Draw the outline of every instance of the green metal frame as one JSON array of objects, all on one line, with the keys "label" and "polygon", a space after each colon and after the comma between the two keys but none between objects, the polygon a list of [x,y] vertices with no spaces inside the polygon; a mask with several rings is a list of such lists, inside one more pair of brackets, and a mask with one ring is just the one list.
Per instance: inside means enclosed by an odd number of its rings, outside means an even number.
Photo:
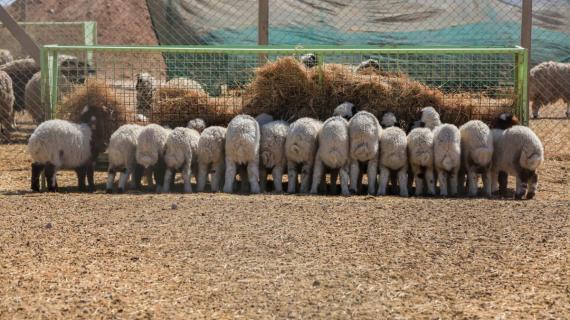
[{"label": "green metal frame", "polygon": [[[86,52],[88,56],[96,52],[126,52],[149,53],[173,53],[196,54],[223,54],[244,55],[248,54],[267,55],[271,54],[294,55],[312,53],[322,58],[327,55],[350,54],[441,54],[453,55],[474,54],[512,54],[515,59],[515,90],[517,97],[517,110],[524,124],[528,124],[528,51],[522,47],[502,48],[462,48],[450,47],[416,48],[412,47],[392,48],[382,48],[374,46],[312,46],[308,47],[292,46],[210,46],[206,45],[196,46],[127,46],[105,45],[82,46],[68,45],[47,45],[42,48],[42,71],[46,70],[49,75],[49,87],[42,86],[42,89],[50,88],[50,102],[51,114],[53,118],[57,100],[57,76],[58,72],[57,57],[58,52],[72,51],[76,52],[81,51]],[[322,63],[325,59],[319,59]]]}]

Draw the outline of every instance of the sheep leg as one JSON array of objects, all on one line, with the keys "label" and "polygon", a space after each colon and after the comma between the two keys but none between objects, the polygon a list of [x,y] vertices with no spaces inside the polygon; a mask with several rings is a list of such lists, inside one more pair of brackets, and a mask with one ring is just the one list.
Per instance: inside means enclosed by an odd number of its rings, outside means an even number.
[{"label": "sheep leg", "polygon": [[413,167],[412,165],[412,172],[414,176],[415,188],[415,195],[418,196],[424,195],[423,194],[424,178],[424,174],[422,174],[421,169],[420,167],[414,165]]},{"label": "sheep leg", "polygon": [[374,160],[369,160],[367,167],[368,190],[368,195],[374,195],[376,191],[377,169],[378,171],[378,160],[376,159],[372,159]]},{"label": "sheep leg", "polygon": [[48,182],[48,192],[57,192],[56,170],[56,169],[54,165],[50,163],[46,163],[44,171],[45,173],[46,178]]},{"label": "sheep leg", "polygon": [[256,194],[260,193],[259,178],[259,162],[257,161],[250,161],[247,166],[247,170],[249,183],[250,187],[250,191],[252,194]]},{"label": "sheep leg", "polygon": [[517,183],[515,197],[518,200],[522,199],[522,197],[526,195],[528,187],[528,183],[531,179],[533,172],[530,171],[525,169],[519,169],[517,175]]},{"label": "sheep leg", "polygon": [[570,118],[570,101],[568,101],[567,104],[566,117],[569,118]]},{"label": "sheep leg", "polygon": [[145,170],[145,174],[147,183],[147,186],[151,188],[152,190],[154,181],[153,176],[153,172],[154,168],[146,168],[148,169],[143,169]]},{"label": "sheep leg", "polygon": [[182,169],[182,173],[183,183],[184,193],[192,193],[191,179],[192,173],[192,165],[187,161],[184,165]]},{"label": "sheep leg", "polygon": [[[106,193],[110,194],[113,193],[113,187],[114,181],[116,174],[116,170],[113,168],[109,167],[108,172],[108,174],[106,186]],[[80,174],[78,173],[77,173],[78,175]]]},{"label": "sheep leg", "polygon": [[166,193],[170,192],[170,181],[172,177],[173,173],[173,170],[169,168],[168,167],[165,171],[163,182],[162,190],[161,190],[157,188],[157,193],[163,192]]},{"label": "sheep leg", "polygon": [[131,163],[132,164],[127,164],[127,165],[120,173],[118,188],[118,192],[120,193],[124,193],[126,189],[128,181],[131,180],[131,186],[133,185],[132,180],[133,173],[135,166],[135,165]]},{"label": "sheep leg", "polygon": [[338,172],[340,179],[341,195],[345,196],[349,196],[350,195],[349,186],[349,178],[350,180],[349,173],[350,169],[348,164],[345,164],[344,166],[340,168]]},{"label": "sheep leg", "polygon": [[[200,161],[198,170],[197,187],[197,191],[202,193],[205,189],[206,184],[208,176],[208,163],[202,162],[201,163]],[[212,184],[213,182],[213,176],[212,178]],[[213,192],[213,188],[212,186],[212,190]]]},{"label": "sheep leg", "polygon": [[[311,177],[313,173],[313,163],[307,162],[309,163],[304,163],[301,168],[301,176],[300,193],[305,194],[309,193],[311,186]],[[296,184],[296,179],[295,182]]]},{"label": "sheep leg", "polygon": [[287,164],[288,180],[288,184],[287,193],[293,194],[296,190],[297,184],[297,164],[291,161],[288,161]]},{"label": "sheep leg", "polygon": [[337,182],[339,174],[339,169],[331,169],[330,176],[330,190],[329,194],[331,194],[335,195],[338,193]]},{"label": "sheep leg", "polygon": [[318,192],[318,188],[322,178],[323,178],[324,166],[322,161],[318,156],[316,157],[313,172],[313,177],[312,186],[310,192],[312,194],[317,194]]},{"label": "sheep leg", "polygon": [[390,171],[387,167],[383,166],[380,166],[380,175],[378,187],[377,195],[382,195],[382,196],[386,195],[386,191],[388,183],[388,181],[390,178]]},{"label": "sheep leg", "polygon": [[508,183],[508,175],[507,173],[503,171],[499,171],[498,176],[498,178],[499,192],[502,197],[506,196]]},{"label": "sheep leg", "polygon": [[144,174],[144,169],[141,165],[137,164],[135,164],[134,167],[133,175],[132,179],[134,187],[138,190],[140,190],[142,186],[141,181]]},{"label": "sheep leg", "polygon": [[452,171],[449,177],[450,181],[449,183],[450,195],[452,196],[456,196],[458,193],[458,169]]},{"label": "sheep leg", "polygon": [[398,172],[398,182],[399,186],[400,196],[404,197],[408,197],[409,195],[407,186],[408,181],[408,177],[407,166],[402,167]]},{"label": "sheep leg", "polygon": [[443,170],[439,170],[438,173],[438,179],[440,187],[440,195],[445,197],[448,196],[448,174],[447,172]]},{"label": "sheep leg", "polygon": [[161,194],[161,190],[165,181],[171,182],[170,181],[170,179],[165,179],[165,164],[163,159],[159,159],[158,163],[153,167],[153,171],[154,177],[156,181],[156,192]]},{"label": "sheep leg", "polygon": [[499,187],[498,178],[498,172],[494,170],[490,170],[491,176],[491,191],[494,192],[498,191]]},{"label": "sheep leg", "polygon": [[358,160],[352,160],[350,164],[350,193],[353,194],[357,194],[358,192],[358,179],[360,175],[360,169],[359,165]]},{"label": "sheep leg", "polygon": [[486,170],[482,175],[483,185],[484,193],[486,197],[491,197],[492,193],[492,181],[491,170]]},{"label": "sheep leg", "polygon": [[236,163],[227,159],[226,160],[225,181],[224,186],[224,190],[223,188],[224,193],[232,193],[237,169],[236,167]]},{"label": "sheep leg", "polygon": [[283,191],[282,179],[283,175],[283,167],[281,166],[275,166],[272,171],[272,175],[274,184],[274,192],[278,193],[282,193]]},{"label": "sheep leg", "polygon": [[432,196],[435,195],[435,180],[433,168],[427,168],[425,172],[425,179],[428,191],[428,195]]},{"label": "sheep leg", "polygon": [[32,170],[31,185],[31,189],[36,192],[40,192],[40,179],[41,173],[44,169],[44,165],[43,165],[39,163],[32,163]]},{"label": "sheep leg", "polygon": [[86,186],[85,182],[86,176],[86,170],[85,166],[82,166],[75,169],[75,170],[77,177],[78,184],[78,188],[80,192],[85,192]]},{"label": "sheep leg", "polygon": [[542,106],[542,100],[539,98],[537,98],[532,104],[533,117],[536,119],[540,118],[539,117],[539,110]]},{"label": "sheep leg", "polygon": [[247,175],[248,177],[247,170],[247,164],[245,165],[239,165],[238,169],[240,178],[240,193],[243,194],[247,194],[249,191],[249,185],[247,182]]},{"label": "sheep leg", "polygon": [[[471,197],[476,197],[477,195],[478,188],[477,183],[477,174],[473,168],[469,168],[467,172],[468,182],[468,196]],[[463,184],[459,184],[460,187]],[[458,176],[462,176],[461,174]]]},{"label": "sheep leg", "polygon": [[212,166],[213,168],[213,172],[211,176],[211,192],[219,192],[221,187],[221,182],[224,177],[225,163],[223,160],[216,163],[215,162]]},{"label": "sheep leg", "polygon": [[533,171],[530,176],[530,186],[527,194],[527,198],[528,200],[533,199],[536,193],[538,185],[538,177],[536,173],[536,172]]},{"label": "sheep leg", "polygon": [[267,175],[267,168],[263,165],[261,165],[259,169],[260,181],[260,188],[261,192],[267,192],[267,180],[268,182]]},{"label": "sheep leg", "polygon": [[93,162],[89,162],[85,167],[85,174],[87,178],[87,191],[90,192],[95,192],[96,187],[95,189],[94,172],[94,164]]}]

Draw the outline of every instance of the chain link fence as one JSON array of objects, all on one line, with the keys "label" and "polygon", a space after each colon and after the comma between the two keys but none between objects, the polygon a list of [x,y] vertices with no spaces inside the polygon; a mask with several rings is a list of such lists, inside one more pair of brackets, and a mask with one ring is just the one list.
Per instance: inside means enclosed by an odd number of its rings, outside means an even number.
[{"label": "chain link fence", "polygon": [[[522,1],[470,1],[464,0],[434,1],[385,1],[363,0],[344,2],[325,0],[290,0],[278,1],[254,0],[234,1],[160,0],[110,4],[93,0],[78,1],[64,0],[57,3],[19,0],[0,0],[16,19],[23,22],[52,21],[79,21],[92,20],[98,23],[98,30],[85,31],[84,35],[101,44],[186,45],[255,45],[261,43],[298,46],[325,45],[371,45],[381,47],[512,47],[521,44]],[[215,68],[207,56],[194,55],[190,58],[180,54],[168,53],[153,61],[153,76],[167,81],[180,76],[201,79],[204,90],[214,97],[243,88],[251,78],[240,66],[228,61],[229,57],[222,55],[216,57]],[[532,90],[551,93],[550,97],[540,97],[539,119],[531,119],[530,124],[541,136],[550,155],[570,156],[570,147],[562,137],[570,132],[567,115],[569,76],[562,71],[556,74],[530,78],[531,106],[538,106]],[[543,1],[534,0],[533,5],[531,68],[547,61],[570,63],[570,2],[561,0]],[[97,73],[118,82],[134,83],[136,73],[145,69],[146,55],[122,57],[108,51],[97,56]],[[37,42],[41,44],[56,42],[60,44],[72,43],[66,40],[78,37],[76,32],[62,28],[46,34],[62,36]],[[89,75],[89,57],[81,57],[71,64],[71,69],[83,70],[80,75]],[[11,51],[19,52],[13,39],[0,42]],[[29,131],[18,140],[17,132],[9,137],[10,141],[23,141]],[[438,87],[441,83],[434,78],[426,80],[430,86]],[[26,113],[17,113],[16,126],[20,117],[26,117]],[[26,81],[16,81],[19,86],[25,86]],[[362,56],[363,60],[379,57]],[[48,27],[41,26],[40,30],[47,31]],[[16,53],[16,59],[24,55]],[[17,106],[18,111],[26,107]]]}]

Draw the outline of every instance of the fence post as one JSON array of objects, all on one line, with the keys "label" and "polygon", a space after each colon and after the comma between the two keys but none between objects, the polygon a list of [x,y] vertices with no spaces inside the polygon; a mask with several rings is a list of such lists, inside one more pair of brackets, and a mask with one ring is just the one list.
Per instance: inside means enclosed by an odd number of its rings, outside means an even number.
[{"label": "fence post", "polygon": [[13,36],[20,44],[26,53],[28,53],[35,61],[39,65],[41,62],[40,53],[40,49],[32,39],[26,32],[22,26],[20,26],[6,10],[4,7],[0,6],[0,22],[2,22],[10,32]]},{"label": "fence post", "polygon": [[[527,79],[529,79],[530,66],[531,56],[532,32],[532,0],[523,0],[522,5],[522,12],[521,35],[521,46],[527,50],[526,60],[527,66],[526,65],[527,73]],[[526,110],[526,114],[530,115],[529,105],[529,101],[528,97],[524,100],[526,104],[521,107]],[[524,91],[528,94],[528,80],[527,83],[527,87]],[[528,117],[526,121],[525,125],[528,125]]]},{"label": "fence post", "polygon": [[[258,0],[258,45],[269,45],[269,38],[268,40],[269,34],[269,0]],[[267,54],[259,54],[260,63],[264,63],[267,59]]]}]

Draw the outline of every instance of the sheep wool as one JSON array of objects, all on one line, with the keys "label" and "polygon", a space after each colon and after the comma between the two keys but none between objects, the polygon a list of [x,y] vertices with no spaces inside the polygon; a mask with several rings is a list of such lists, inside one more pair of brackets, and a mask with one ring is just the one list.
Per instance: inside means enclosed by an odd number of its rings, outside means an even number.
[{"label": "sheep wool", "polygon": [[348,126],[350,141],[350,192],[357,193],[362,180],[360,172],[360,164],[366,165],[366,169],[368,180],[368,194],[375,194],[376,188],[376,182],[378,166],[379,150],[379,141],[382,129],[376,117],[370,113],[365,111],[361,111],[355,114],[349,122]]},{"label": "sheep wool", "polygon": [[439,113],[432,107],[426,107],[421,110],[421,114],[420,123],[423,123],[425,127],[430,128],[428,129],[434,130],[434,128],[441,125],[441,122]]},{"label": "sheep wool", "polygon": [[164,183],[164,153],[167,140],[171,130],[162,127],[156,124],[149,124],[143,128],[139,135],[137,140],[136,159],[137,163],[143,167],[146,172],[148,184],[153,184],[149,173],[153,172],[156,180],[156,188],[159,193]]},{"label": "sheep wool", "polygon": [[11,62],[13,61],[13,57],[10,51],[8,50],[0,49],[0,66]]},{"label": "sheep wool", "polygon": [[184,193],[192,193],[191,183],[190,181],[192,172],[196,173],[197,167],[197,154],[200,135],[196,130],[188,128],[178,127],[171,131],[166,142],[164,159],[166,167],[162,192],[169,192],[170,188],[171,180],[174,174],[177,170],[181,170],[184,186]]},{"label": "sheep wool", "polygon": [[275,192],[282,192],[282,177],[287,164],[287,159],[285,153],[285,144],[289,127],[289,124],[285,121],[273,121],[266,124],[261,127],[260,154],[260,160],[261,164],[260,169],[260,187],[262,192],[265,192],[267,188],[267,170],[270,170],[273,178]]},{"label": "sheep wool", "polygon": [[190,120],[187,125],[187,128],[193,129],[199,132],[200,133],[202,133],[206,127],[206,123],[203,119],[199,118],[195,118],[197,119]]},{"label": "sheep wool", "polygon": [[152,109],[152,105],[154,97],[156,91],[155,82],[155,78],[149,73],[140,73],[136,75],[136,86],[135,84],[137,103],[137,113],[144,114],[148,114]]},{"label": "sheep wool", "polygon": [[348,102],[344,102],[335,108],[333,112],[333,116],[339,116],[347,120],[348,122],[357,111],[356,106],[352,103]]},{"label": "sheep wool", "polygon": [[300,193],[308,193],[311,182],[313,166],[318,146],[318,137],[323,125],[321,121],[310,118],[300,118],[291,124],[289,127],[285,144],[285,153],[287,161],[288,183],[288,193],[295,193],[297,189],[298,179],[298,172],[300,167],[301,176]]},{"label": "sheep wool", "polygon": [[217,126],[213,126],[205,129],[200,136],[198,144],[198,171],[197,188],[198,192],[203,192],[207,183],[208,173],[212,170],[211,181],[211,192],[218,192],[222,186],[225,168],[225,146],[226,128]]},{"label": "sheep wool", "polygon": [[396,126],[397,122],[397,118],[394,113],[390,112],[384,112],[382,115],[380,124],[384,129],[387,128]]},{"label": "sheep wool", "polygon": [[397,174],[397,181],[400,196],[407,197],[408,195],[408,176],[407,171],[408,167],[407,156],[407,138],[405,133],[400,127],[391,127],[382,131],[382,134],[380,140],[380,158],[379,162],[380,174],[378,190],[377,195],[386,195],[388,182],[391,174]]},{"label": "sheep wool", "polygon": [[445,196],[451,195],[453,196],[457,195],[458,189],[458,174],[461,162],[461,135],[459,129],[455,126],[451,124],[444,124],[435,128],[434,133],[434,166],[436,170],[440,187],[440,195]]},{"label": "sheep wool", "polygon": [[529,85],[529,98],[532,102],[533,117],[539,118],[539,111],[542,106],[554,103],[561,98],[566,104],[566,116],[570,118],[570,87],[567,82],[570,81],[570,63],[562,63],[550,61],[544,62],[534,67],[530,70]]},{"label": "sheep wool", "polygon": [[123,193],[126,189],[126,185],[130,177],[134,177],[131,180],[137,188],[140,187],[140,177],[135,177],[134,176],[136,166],[136,156],[137,140],[139,135],[143,128],[141,125],[127,124],[120,127],[111,135],[109,145],[107,149],[108,159],[109,164],[108,171],[108,175],[106,189],[107,193],[113,193],[113,188],[114,180],[117,172],[120,172],[120,175],[118,187],[118,192]]},{"label": "sheep wool", "polygon": [[464,124],[459,128],[461,136],[461,153],[462,161],[461,170],[459,174],[458,185],[463,189],[465,173],[467,174],[468,180],[468,196],[477,196],[477,176],[481,173],[484,187],[484,193],[487,197],[491,196],[492,189],[491,172],[492,159],[494,147],[493,144],[493,136],[488,126],[480,120],[471,120]]},{"label": "sheep wool", "polygon": [[168,87],[185,89],[186,90],[193,91],[199,94],[206,95],[206,91],[205,91],[200,83],[195,80],[189,78],[183,77],[178,77],[176,78],[170,79],[166,84]]},{"label": "sheep wool", "polygon": [[434,141],[433,132],[428,128],[415,128],[408,134],[407,141],[409,161],[415,184],[415,195],[420,196],[424,194],[424,185],[427,186],[427,195],[435,195],[435,187],[434,164],[433,166],[434,158],[433,149]]},{"label": "sheep wool", "polygon": [[13,88],[13,83],[11,78],[6,72],[0,71],[0,120],[1,132],[7,131],[8,132],[15,130],[14,117],[13,107],[15,99]]}]

